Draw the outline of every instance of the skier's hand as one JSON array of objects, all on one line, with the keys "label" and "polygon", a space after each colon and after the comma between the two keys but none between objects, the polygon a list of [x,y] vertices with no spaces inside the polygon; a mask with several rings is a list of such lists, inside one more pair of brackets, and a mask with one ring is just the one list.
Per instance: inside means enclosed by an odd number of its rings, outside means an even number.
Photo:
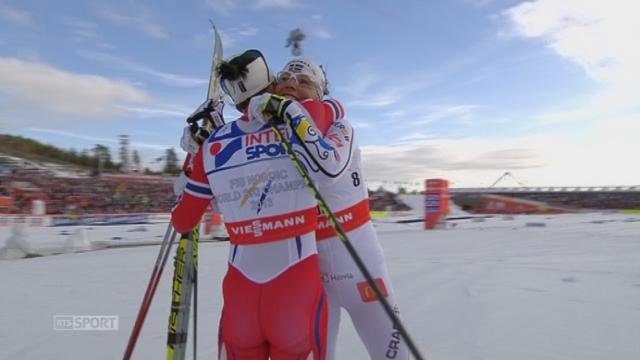
[{"label": "skier's hand", "polygon": [[182,137],[180,143],[182,149],[188,153],[195,155],[198,151],[200,147],[200,143],[198,143],[196,136],[201,136],[202,134],[199,127],[196,128],[196,133],[194,133],[191,125],[184,128]]},{"label": "skier's hand", "polygon": [[217,99],[208,99],[198,107],[187,119],[187,123],[191,124],[199,121],[204,119],[210,123],[212,128],[216,128],[224,124],[223,111],[224,106],[224,102],[220,101]]},{"label": "skier's hand", "polygon": [[189,179],[188,178],[184,172],[181,172],[174,182],[173,187],[174,193],[177,197],[178,196],[182,194],[186,186]]},{"label": "skier's hand", "polygon": [[249,118],[253,120],[255,119],[264,123],[273,124],[289,123],[292,117],[302,112],[299,104],[285,97],[268,93],[267,93],[253,97],[250,101],[249,108]]},{"label": "skier's hand", "polygon": [[201,143],[208,138],[212,130],[224,125],[223,108],[224,110],[224,102],[214,99],[208,99],[195,110],[187,119],[187,123],[190,125],[191,131],[197,141]]},{"label": "skier's hand", "polygon": [[270,114],[266,114],[264,111],[264,103],[276,95],[265,93],[260,95],[252,97],[249,103],[248,112],[249,119],[261,122],[267,124],[271,124],[282,123],[282,120],[277,117]]},{"label": "skier's hand", "polygon": [[286,109],[292,104],[292,100],[289,99],[283,96],[271,94],[269,96],[264,98],[261,103],[261,110],[265,118],[269,121],[273,121],[274,119],[277,121],[283,121],[288,122],[287,114]]}]

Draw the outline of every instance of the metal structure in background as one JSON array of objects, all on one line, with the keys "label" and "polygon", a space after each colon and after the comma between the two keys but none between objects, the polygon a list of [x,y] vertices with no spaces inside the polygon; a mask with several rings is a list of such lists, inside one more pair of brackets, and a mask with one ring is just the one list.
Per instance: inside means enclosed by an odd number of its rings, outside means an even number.
[{"label": "metal structure in background", "polygon": [[526,183],[523,182],[519,180],[510,172],[506,172],[500,176],[493,184],[488,187],[491,188],[492,188],[500,182],[508,177],[509,177],[515,181],[518,185],[522,187],[526,187],[527,186]]},{"label": "metal structure in background", "polygon": [[286,47],[292,47],[292,56],[300,56],[303,54],[302,45],[303,40],[306,38],[306,35],[301,28],[294,28],[290,33],[288,39],[287,37],[287,42]]}]

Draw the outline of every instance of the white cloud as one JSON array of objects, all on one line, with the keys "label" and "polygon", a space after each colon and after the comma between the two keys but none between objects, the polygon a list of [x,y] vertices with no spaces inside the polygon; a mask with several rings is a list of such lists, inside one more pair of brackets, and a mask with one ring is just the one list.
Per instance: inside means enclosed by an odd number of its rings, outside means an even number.
[{"label": "white cloud", "polygon": [[[346,94],[344,101],[348,108],[354,107],[367,108],[378,108],[391,105],[399,101],[405,90],[400,87],[394,87],[390,83],[385,86],[380,86],[383,82],[383,77],[376,72],[370,70],[370,65],[366,63],[359,63],[354,65],[353,75],[350,81],[344,83],[348,85],[340,85],[336,90]],[[331,86],[330,79],[328,84]]]},{"label": "white cloud", "polygon": [[368,122],[362,121],[351,121],[351,125],[356,129],[363,129],[368,128],[372,125]]},{"label": "white cloud", "polygon": [[435,137],[431,136],[419,132],[415,132],[403,137],[397,139],[401,142],[413,142],[430,139],[434,138]]},{"label": "white cloud", "polygon": [[245,37],[253,36],[257,34],[259,29],[251,25],[246,24],[242,24],[244,25],[237,30],[238,35]]},{"label": "white cloud", "polygon": [[608,1],[590,0],[539,0],[531,2],[526,2],[507,10],[503,14],[510,22],[518,36],[543,39],[549,48],[561,56],[577,64],[593,79],[600,85],[600,89],[586,97],[579,98],[571,104],[552,109],[546,113],[534,117],[541,125],[554,125],[559,123],[603,120],[616,117],[626,113],[640,114],[640,101],[637,96],[640,92],[640,48],[635,45],[640,28],[636,15],[640,10],[640,3],[631,1],[617,0]]},{"label": "white cloud", "polygon": [[333,37],[331,33],[328,30],[324,29],[319,29],[312,32],[312,34],[316,37],[325,40],[330,39]]},{"label": "white cloud", "polygon": [[148,102],[150,97],[147,93],[131,85],[109,79],[98,75],[78,74],[62,70],[43,63],[27,61],[13,58],[0,58],[0,90],[8,95],[2,99],[2,109],[4,118],[10,118],[16,114],[26,114],[46,119],[50,121],[64,121],[64,117],[70,117],[87,119],[120,117],[132,115],[130,111],[124,110],[121,106],[127,104],[139,104]]},{"label": "white cloud", "polygon": [[577,106],[575,105],[567,107],[558,108],[542,114],[535,117],[538,123],[544,125],[554,125],[564,123],[596,120],[614,116],[629,111],[640,112],[640,102],[637,95],[640,90],[636,91],[631,90],[625,87],[611,87],[600,91],[588,97],[584,102]]},{"label": "white cloud", "polygon": [[482,106],[467,104],[433,104],[421,102],[408,102],[404,101],[401,106],[396,106],[391,110],[383,112],[380,116],[375,116],[379,119],[377,122],[384,125],[389,125],[393,124],[395,128],[402,129],[409,131],[416,130],[420,131],[424,130],[426,125],[438,122],[442,124],[446,123],[450,127],[470,124],[476,117],[476,112]]},{"label": "white cloud", "polygon": [[157,24],[152,18],[148,11],[144,10],[143,9],[142,14],[132,16],[119,13],[111,9],[103,9],[100,14],[117,25],[124,26],[129,26],[137,28],[147,35],[154,38],[161,39],[169,38],[163,27]]},{"label": "white cloud", "polygon": [[352,127],[356,129],[364,129],[369,128],[373,125],[368,121],[364,119],[348,116],[347,118]]},{"label": "white cloud", "polygon": [[215,12],[224,15],[229,15],[238,7],[237,0],[205,0],[205,4]]},{"label": "white cloud", "polygon": [[429,106],[423,114],[418,114],[413,117],[416,120],[409,120],[408,123],[412,125],[423,125],[437,121],[444,120],[454,120],[458,122],[464,122],[470,119],[474,110],[478,109],[481,106],[475,105],[439,105],[435,106]]},{"label": "white cloud", "polygon": [[[383,75],[380,71],[372,70],[372,65],[366,62],[361,62],[353,65],[350,72],[351,76],[343,85],[336,87],[336,91],[344,93],[340,95],[349,108],[353,106],[363,108],[375,108],[388,107],[403,102],[403,105],[410,106],[416,102],[416,95],[422,93],[424,89],[432,86],[435,80],[418,73],[403,73],[402,77],[392,76],[387,72]],[[331,88],[331,81],[329,78],[329,84]]]},{"label": "white cloud", "polygon": [[351,79],[344,83],[347,85],[342,85],[336,89],[345,92],[348,96],[357,97],[368,92],[376,83],[381,82],[381,77],[377,74],[369,71],[357,70],[359,68],[367,65],[356,65],[356,70],[359,73]]},{"label": "white cloud", "polygon": [[92,46],[105,50],[115,50],[115,45],[105,41],[99,34],[97,30],[98,26],[94,23],[72,16],[63,16],[59,18],[59,22],[69,28],[73,35],[72,40],[80,44]]},{"label": "white cloud", "polygon": [[640,183],[640,168],[636,167],[633,157],[637,150],[637,136],[640,132],[640,124],[634,116],[627,116],[599,121],[582,131],[563,135],[533,135],[510,139],[496,138],[477,139],[473,138],[455,139],[416,139],[402,144],[362,147],[365,170],[369,178],[393,181],[415,181],[431,177],[445,177],[459,187],[488,186],[506,171],[510,171],[531,186],[592,185],[635,185]]},{"label": "white cloud", "polygon": [[[233,48],[236,44],[246,38],[252,37],[258,34],[260,29],[250,24],[241,24],[234,27],[222,29],[218,29],[223,45],[226,50]],[[212,46],[213,30],[210,31],[212,32],[205,35],[196,35],[196,43],[200,45]]]},{"label": "white cloud", "polygon": [[185,118],[191,114],[194,111],[185,107],[171,107],[155,106],[151,107],[143,107],[129,106],[125,108],[128,110],[134,112],[140,117],[147,118],[147,117],[156,118],[158,117]]},{"label": "white cloud", "polygon": [[33,19],[30,13],[10,6],[2,3],[0,3],[0,18],[16,23],[23,25],[33,25],[34,23]]},{"label": "white cloud", "polygon": [[23,130],[62,136],[78,139],[90,141],[94,141],[98,143],[114,143],[114,144],[118,142],[116,138],[110,138],[90,136],[85,135],[63,130],[44,128],[38,127],[28,127]]},{"label": "white cloud", "polygon": [[394,119],[398,119],[407,118],[411,116],[411,112],[409,111],[405,108],[392,108],[394,109],[388,111],[383,114],[385,118]]},{"label": "white cloud", "polygon": [[261,8],[288,8],[296,6],[296,0],[257,0],[256,5],[256,7]]},{"label": "white cloud", "polygon": [[463,0],[464,2],[469,4],[475,7],[482,7],[487,5],[493,2],[495,0]]},{"label": "white cloud", "polygon": [[394,104],[398,102],[402,97],[401,93],[396,89],[392,88],[388,88],[383,91],[377,92],[372,92],[368,94],[359,96],[358,99],[348,101],[348,107],[375,108],[386,107]]},{"label": "white cloud", "polygon": [[59,19],[61,24],[65,25],[70,28],[76,36],[78,40],[84,41],[85,40],[93,40],[98,38],[96,31],[97,26],[93,23],[74,17],[69,16],[65,16]]},{"label": "white cloud", "polygon": [[249,1],[227,0],[205,0],[206,5],[212,9],[217,13],[228,16],[232,14],[236,10],[240,9],[246,11],[247,8],[259,9],[280,8],[290,8],[299,6],[298,1],[296,0],[253,0]]},{"label": "white cloud", "polygon": [[208,79],[204,79],[188,77],[176,74],[159,71],[148,66],[114,55],[100,52],[90,51],[79,51],[80,55],[90,59],[120,66],[130,70],[153,76],[160,81],[166,84],[184,87],[199,86],[208,83]]},{"label": "white cloud", "polygon": [[552,50],[582,66],[590,76],[602,82],[614,84],[637,84],[640,80],[640,48],[632,44],[638,43],[636,38],[640,31],[640,23],[637,19],[637,15],[640,11],[640,2],[623,0],[602,1],[598,0],[540,0],[531,2],[525,2],[503,12],[515,27],[518,34],[527,37],[544,39]]},{"label": "white cloud", "polygon": [[[112,144],[116,145],[120,143],[118,138],[111,138],[90,136],[70,131],[66,131],[54,129],[35,127],[29,127],[24,129],[28,131],[50,134],[61,136],[103,144]],[[176,147],[173,145],[148,143],[131,140],[131,144],[133,148],[140,148],[158,151],[164,151],[169,148]]]},{"label": "white cloud", "polygon": [[86,29],[87,30],[93,30],[97,28],[96,24],[73,16],[62,16],[59,20],[61,24],[74,28]]}]

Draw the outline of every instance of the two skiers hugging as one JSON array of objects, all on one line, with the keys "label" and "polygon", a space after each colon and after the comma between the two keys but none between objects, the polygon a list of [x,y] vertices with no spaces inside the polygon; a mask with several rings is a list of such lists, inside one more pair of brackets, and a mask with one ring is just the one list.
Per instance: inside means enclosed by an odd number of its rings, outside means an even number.
[{"label": "two skiers hugging", "polygon": [[[353,250],[359,255],[385,300],[398,314],[398,308],[380,245],[370,217],[367,186],[361,167],[361,155],[354,129],[345,118],[342,104],[329,97],[324,70],[309,58],[293,58],[275,77],[262,53],[257,50],[248,50],[221,63],[217,70],[223,91],[230,96],[242,116],[235,121],[219,124],[200,145],[188,130],[182,140],[183,148],[192,153],[192,167],[172,214],[175,230],[186,233],[196,225],[212,199],[223,216],[230,238],[228,269],[223,282],[224,307],[220,318],[218,359],[334,359],[341,308],[348,312],[360,337],[372,359],[409,359],[408,350],[398,331],[397,324],[380,305],[378,297],[325,215],[319,215],[317,198],[311,188],[314,184],[323,199],[323,205],[332,211],[346,233]],[[223,118],[220,105],[214,118]]]}]

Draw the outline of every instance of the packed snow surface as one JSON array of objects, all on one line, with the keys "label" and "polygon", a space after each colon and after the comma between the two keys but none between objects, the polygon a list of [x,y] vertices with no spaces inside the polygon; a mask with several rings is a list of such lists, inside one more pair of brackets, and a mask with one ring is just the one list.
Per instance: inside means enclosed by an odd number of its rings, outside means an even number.
[{"label": "packed snow surface", "polygon": [[[431,360],[524,360],[557,359],[600,360],[605,359],[640,360],[640,216],[595,213],[551,216],[522,216],[459,220],[448,223],[446,230],[424,231],[421,223],[398,224],[386,221],[376,224],[401,307],[401,318],[425,357]],[[0,304],[0,359],[116,359],[122,356],[158,251],[159,246],[137,246],[0,261]],[[218,321],[222,305],[221,284],[226,268],[228,242],[200,244],[198,358],[215,359]],[[107,242],[138,243],[157,243],[163,236],[167,224],[89,227],[79,236],[75,228],[27,228],[25,240],[30,248],[57,249],[73,243],[72,235],[84,250],[103,248]],[[164,359],[173,265],[169,261],[134,354],[135,359]],[[55,331],[52,318],[57,315],[115,315],[119,317],[119,331]],[[347,315],[343,314],[338,346],[338,359],[368,359],[367,355]],[[0,248],[13,236],[10,226],[0,229]]]}]

